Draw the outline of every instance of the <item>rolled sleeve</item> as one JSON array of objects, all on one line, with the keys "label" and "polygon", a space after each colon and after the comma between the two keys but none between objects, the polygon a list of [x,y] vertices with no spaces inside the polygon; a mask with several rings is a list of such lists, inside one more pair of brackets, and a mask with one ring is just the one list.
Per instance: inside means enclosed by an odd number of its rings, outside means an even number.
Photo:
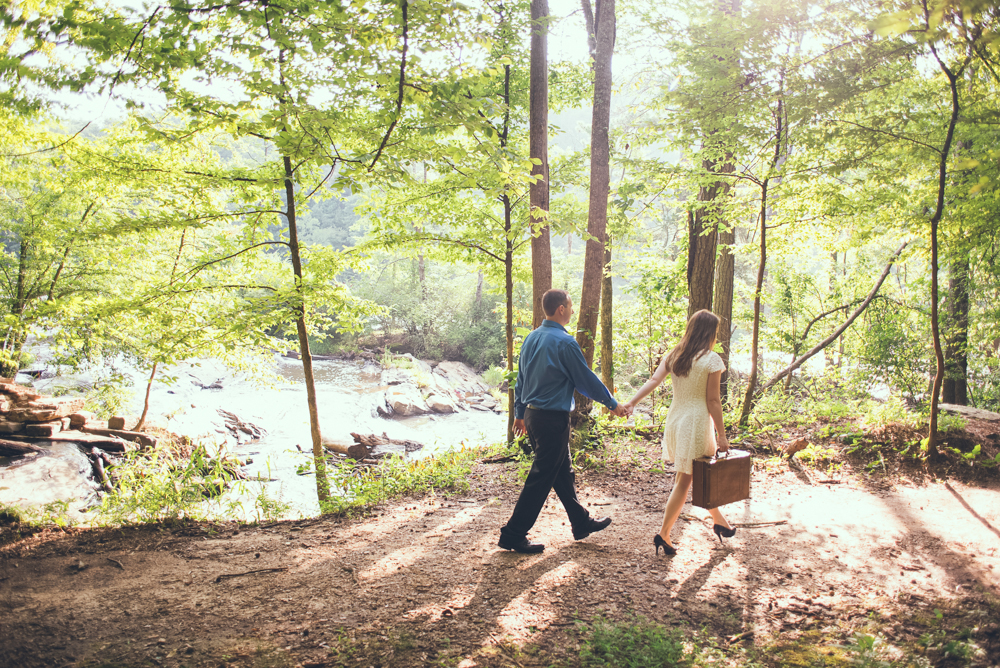
[{"label": "rolled sleeve", "polygon": [[588,366],[580,348],[574,339],[562,346],[560,353],[563,363],[573,382],[576,390],[581,394],[604,405],[613,410],[618,407],[618,402],[596,374]]}]

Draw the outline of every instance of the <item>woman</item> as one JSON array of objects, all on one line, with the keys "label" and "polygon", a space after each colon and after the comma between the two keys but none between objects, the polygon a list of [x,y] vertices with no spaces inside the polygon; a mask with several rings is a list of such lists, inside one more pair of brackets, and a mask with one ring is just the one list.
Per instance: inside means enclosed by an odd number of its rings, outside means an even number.
[{"label": "woman", "polygon": [[[668,557],[677,553],[671,541],[670,533],[681,512],[691,485],[693,459],[728,451],[729,445],[725,431],[720,394],[720,380],[726,365],[713,350],[720,319],[708,310],[700,310],[689,319],[684,337],[674,349],[664,357],[651,377],[625,406],[629,413],[671,373],[673,377],[674,396],[664,425],[663,458],[674,463],[676,472],[675,483],[666,505],[662,527],[654,539],[657,555],[661,546]],[[710,509],[715,524],[713,528],[721,543],[723,537],[731,537],[736,533],[718,509]]]}]

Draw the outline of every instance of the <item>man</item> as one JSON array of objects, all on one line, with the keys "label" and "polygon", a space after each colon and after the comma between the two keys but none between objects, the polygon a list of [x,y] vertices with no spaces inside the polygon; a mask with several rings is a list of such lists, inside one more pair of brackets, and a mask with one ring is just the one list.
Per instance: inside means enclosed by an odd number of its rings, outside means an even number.
[{"label": "man", "polygon": [[543,294],[542,305],[546,317],[541,326],[528,335],[522,344],[515,393],[515,411],[514,432],[519,435],[526,433],[536,457],[510,519],[501,530],[499,547],[522,553],[540,553],[545,545],[529,542],[527,533],[536,521],[550,490],[554,489],[568,515],[575,539],[580,540],[612,523],[610,516],[595,521],[577,499],[569,449],[570,426],[569,416],[574,407],[573,390],[609,407],[616,416],[627,414],[588,365],[577,342],[565,329],[573,314],[572,302],[565,290],[552,289]]}]

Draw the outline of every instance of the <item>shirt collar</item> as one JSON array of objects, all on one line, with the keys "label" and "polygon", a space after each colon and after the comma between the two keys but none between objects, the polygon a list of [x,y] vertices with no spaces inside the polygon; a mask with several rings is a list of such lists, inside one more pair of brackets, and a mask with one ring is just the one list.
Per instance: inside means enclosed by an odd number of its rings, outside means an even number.
[{"label": "shirt collar", "polygon": [[561,324],[555,321],[547,319],[544,319],[541,326],[550,327],[555,327],[560,329],[565,332],[567,331]]}]

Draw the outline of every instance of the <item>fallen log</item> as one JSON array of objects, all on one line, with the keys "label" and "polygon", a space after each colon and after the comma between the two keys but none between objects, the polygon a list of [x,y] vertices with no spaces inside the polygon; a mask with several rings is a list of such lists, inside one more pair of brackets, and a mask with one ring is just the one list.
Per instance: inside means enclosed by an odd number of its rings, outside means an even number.
[{"label": "fallen log", "polygon": [[7,439],[23,443],[39,443],[70,442],[83,445],[96,446],[108,451],[119,453],[137,450],[136,444],[132,442],[113,437],[105,437],[73,430],[65,430],[51,437],[31,437],[19,435],[7,435]]},{"label": "fallen log", "polygon": [[25,455],[43,451],[42,447],[30,442],[24,442],[4,439],[0,439],[0,456],[4,456],[9,457]]},{"label": "fallen log", "polygon": [[[139,445],[145,448],[155,447],[159,439],[155,438],[142,433],[124,430],[94,428],[85,426],[80,429],[82,433],[99,435],[109,437],[116,437]],[[69,438],[63,438],[59,440],[74,440]]]},{"label": "fallen log", "polygon": [[323,446],[329,451],[342,454],[356,460],[361,460],[369,457],[369,451],[364,445],[357,443],[349,445],[328,441],[324,441]]},{"label": "fallen log", "polygon": [[360,434],[351,432],[351,435],[356,442],[370,449],[380,445],[402,445],[407,453],[421,449],[425,446],[418,442],[407,440],[389,438],[385,432],[380,436],[373,434]]},{"label": "fallen log", "polygon": [[109,478],[106,473],[104,466],[103,453],[96,447],[92,447],[91,452],[93,466],[95,470],[97,479],[101,484],[102,488],[109,493],[114,492]]}]

